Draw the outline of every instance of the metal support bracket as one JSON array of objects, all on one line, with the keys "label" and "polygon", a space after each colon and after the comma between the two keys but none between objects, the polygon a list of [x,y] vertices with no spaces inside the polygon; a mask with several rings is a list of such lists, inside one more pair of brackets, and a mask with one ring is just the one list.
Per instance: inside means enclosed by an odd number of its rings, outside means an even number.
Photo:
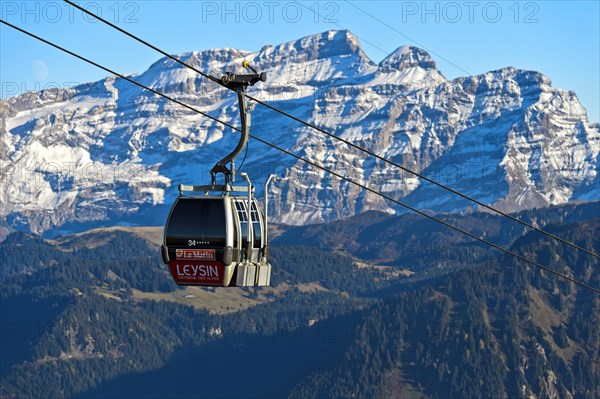
[{"label": "metal support bracket", "polygon": [[[232,152],[216,163],[210,172],[212,185],[216,185],[216,176],[220,173],[224,175],[225,179],[225,184],[235,181],[235,167],[234,160],[243,150],[247,144],[249,135],[250,121],[250,114],[245,99],[245,90],[249,87],[261,81],[265,82],[267,78],[265,73],[259,73],[249,65],[247,61],[244,61],[243,66],[252,70],[254,74],[248,74],[236,75],[232,73],[228,73],[220,79],[220,83],[224,86],[237,93],[241,122],[242,126],[240,139],[236,147]],[[232,164],[228,168],[227,164]]]}]

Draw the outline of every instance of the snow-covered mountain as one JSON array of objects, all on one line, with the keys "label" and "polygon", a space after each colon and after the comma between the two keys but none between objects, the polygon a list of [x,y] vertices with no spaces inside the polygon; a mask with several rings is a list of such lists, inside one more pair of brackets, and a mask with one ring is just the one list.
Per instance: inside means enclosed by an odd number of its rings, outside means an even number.
[{"label": "snow-covered mountain", "polygon": [[[250,94],[388,158],[504,210],[513,211],[573,201],[600,199],[600,124],[591,124],[575,93],[552,87],[549,79],[540,73],[508,67],[480,75],[447,80],[425,50],[403,45],[377,65],[366,56],[356,38],[349,31],[330,31],[275,46],[269,45],[256,52],[227,49],[215,49],[178,55],[186,62],[219,77],[227,71],[240,72],[243,59],[268,74],[268,81],[251,88]],[[211,166],[236,145],[238,134],[217,123],[113,76],[100,81],[71,88],[26,93],[0,102],[0,238],[13,229],[40,232],[74,231],[97,225],[129,224],[162,225],[179,183],[198,184],[208,183]],[[371,158],[257,104],[253,111],[251,133],[417,207],[441,211],[461,211],[473,205],[399,170]],[[329,221],[373,209],[396,212],[402,209],[251,139],[244,167],[258,187],[271,172],[283,178],[274,184],[272,209],[276,221],[293,224]],[[225,121],[239,125],[235,95],[165,57],[135,79]]]}]

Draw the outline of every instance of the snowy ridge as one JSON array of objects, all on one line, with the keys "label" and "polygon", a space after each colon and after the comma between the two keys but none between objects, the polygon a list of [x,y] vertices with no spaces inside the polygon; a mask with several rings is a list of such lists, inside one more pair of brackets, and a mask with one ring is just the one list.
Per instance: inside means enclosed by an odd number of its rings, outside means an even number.
[{"label": "snowy ridge", "polygon": [[[600,125],[588,123],[586,112],[573,92],[552,88],[550,80],[539,72],[505,68],[476,76],[447,81],[425,50],[403,45],[377,65],[364,54],[357,39],[349,31],[330,31],[286,43],[266,46],[254,53],[235,49],[216,49],[179,54],[181,59],[218,77],[227,71],[238,72],[244,58],[268,75],[268,81],[251,88],[250,94],[410,168],[504,210],[514,211],[578,200],[600,199]],[[199,184],[207,182],[212,165],[236,145],[237,134],[217,123],[111,76],[101,81],[67,89],[27,93],[0,102],[0,214],[0,239],[13,229],[55,233],[118,224],[162,225],[178,183]],[[377,161],[258,105],[253,110],[252,133],[416,207],[442,211],[462,211],[473,205],[399,170]],[[281,223],[299,224],[334,220],[373,209],[394,213],[403,209],[251,140],[245,166],[258,188],[270,172],[283,178],[273,186],[273,217]],[[239,125],[235,95],[165,57],[134,78],[229,123]]]}]

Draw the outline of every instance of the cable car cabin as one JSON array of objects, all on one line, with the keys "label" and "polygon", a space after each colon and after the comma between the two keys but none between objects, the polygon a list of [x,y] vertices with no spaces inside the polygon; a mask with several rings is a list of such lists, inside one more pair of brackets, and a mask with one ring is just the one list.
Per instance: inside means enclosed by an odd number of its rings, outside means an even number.
[{"label": "cable car cabin", "polygon": [[[266,225],[264,216],[255,198],[250,199],[227,194],[219,196],[188,196],[180,195],[176,200],[169,214],[165,228],[162,250],[163,261],[168,265],[172,276],[177,285],[240,286],[269,286],[271,266],[267,262],[268,250],[264,241]],[[251,221],[250,230],[248,224],[249,217]],[[248,202],[252,205],[248,211]],[[247,238],[250,231],[250,240]]]},{"label": "cable car cabin", "polygon": [[[178,285],[241,286],[264,286],[270,283],[271,266],[268,262],[268,230],[266,218],[253,195],[253,187],[247,174],[242,172],[241,175],[247,183],[247,187],[236,187],[228,184],[235,181],[235,169],[234,160],[246,146],[249,137],[250,119],[249,109],[246,105],[244,93],[247,87],[266,80],[266,75],[258,72],[244,60],[243,67],[252,70],[252,74],[238,74],[228,73],[220,79],[210,78],[237,93],[242,128],[239,142],[233,151],[215,164],[211,171],[212,184],[208,186],[179,186],[180,193],[171,210],[166,223],[164,233],[164,241],[161,250],[163,260],[169,267],[172,277]],[[183,191],[204,192],[204,196],[184,196]],[[225,183],[217,187],[215,178],[222,173]],[[265,206],[267,206],[267,185],[272,176],[265,182]],[[232,194],[237,192],[247,192],[246,198]],[[209,191],[220,195],[208,196]]]}]

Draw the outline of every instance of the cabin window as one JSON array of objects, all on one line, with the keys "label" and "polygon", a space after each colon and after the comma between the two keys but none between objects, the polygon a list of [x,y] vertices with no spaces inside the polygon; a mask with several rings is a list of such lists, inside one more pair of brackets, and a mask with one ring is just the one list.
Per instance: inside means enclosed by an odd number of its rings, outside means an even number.
[{"label": "cabin window", "polygon": [[167,236],[167,240],[188,247],[225,247],[226,229],[225,211],[223,199],[217,198],[213,199],[209,198],[179,198],[171,214],[168,226]]}]

